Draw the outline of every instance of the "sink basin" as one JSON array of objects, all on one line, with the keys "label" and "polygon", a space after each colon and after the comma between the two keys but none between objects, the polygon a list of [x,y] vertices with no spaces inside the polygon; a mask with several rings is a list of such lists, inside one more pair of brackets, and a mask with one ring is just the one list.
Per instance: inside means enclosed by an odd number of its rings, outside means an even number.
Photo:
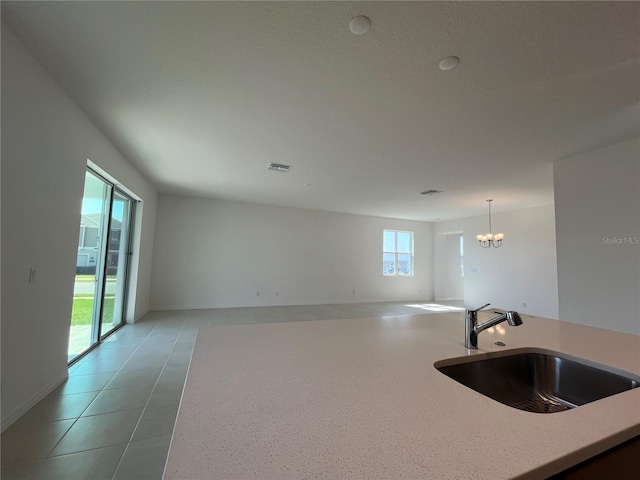
[{"label": "sink basin", "polygon": [[549,350],[532,348],[524,348],[500,352],[476,355],[439,361],[433,364],[440,372],[462,384],[503,404],[525,411],[539,413],[553,413],[565,411],[603,398],[636,388],[640,386],[640,376],[628,372]]}]

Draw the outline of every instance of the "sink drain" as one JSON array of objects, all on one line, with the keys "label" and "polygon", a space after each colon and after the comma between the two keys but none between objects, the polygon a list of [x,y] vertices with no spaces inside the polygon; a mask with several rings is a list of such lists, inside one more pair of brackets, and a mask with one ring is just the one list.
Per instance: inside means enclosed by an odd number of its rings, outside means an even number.
[{"label": "sink drain", "polygon": [[536,413],[555,413],[571,409],[573,407],[559,403],[553,402],[549,400],[538,397],[525,400],[511,405],[513,408]]}]

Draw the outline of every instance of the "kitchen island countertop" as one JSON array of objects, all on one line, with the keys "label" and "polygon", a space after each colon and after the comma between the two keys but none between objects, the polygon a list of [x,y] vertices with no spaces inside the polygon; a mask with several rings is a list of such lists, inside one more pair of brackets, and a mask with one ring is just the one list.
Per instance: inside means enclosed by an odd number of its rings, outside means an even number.
[{"label": "kitchen island countertop", "polygon": [[[479,335],[478,351],[464,348],[463,312],[438,314],[206,327],[198,333],[165,470],[165,480],[326,478],[331,479],[392,479],[401,478],[452,479],[541,479],[563,470],[640,434],[640,387],[562,413],[540,414],[516,410],[475,392],[440,373],[432,364],[442,359],[524,347],[547,348],[640,375],[640,336],[523,315],[524,324],[516,328],[504,323]],[[496,340],[506,343],[505,347],[495,345]]]}]

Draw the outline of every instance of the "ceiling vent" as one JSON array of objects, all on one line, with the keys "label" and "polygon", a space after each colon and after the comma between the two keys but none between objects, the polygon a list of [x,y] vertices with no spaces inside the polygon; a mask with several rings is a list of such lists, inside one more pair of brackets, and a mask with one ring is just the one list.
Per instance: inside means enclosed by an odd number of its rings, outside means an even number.
[{"label": "ceiling vent", "polygon": [[427,190],[420,192],[420,195],[433,195],[437,194],[442,193],[442,191],[433,189],[428,189],[430,190]]},{"label": "ceiling vent", "polygon": [[268,168],[268,170],[276,171],[278,172],[285,173],[289,171],[291,167],[292,166],[282,164],[274,163],[269,163]]}]

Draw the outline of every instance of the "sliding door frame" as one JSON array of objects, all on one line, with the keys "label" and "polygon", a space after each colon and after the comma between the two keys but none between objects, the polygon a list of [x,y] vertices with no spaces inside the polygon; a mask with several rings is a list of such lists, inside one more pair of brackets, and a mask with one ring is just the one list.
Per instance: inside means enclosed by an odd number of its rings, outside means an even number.
[{"label": "sliding door frame", "polygon": [[[101,290],[101,295],[100,310],[98,318],[98,344],[107,337],[123,326],[126,322],[126,310],[129,293],[129,275],[131,263],[132,252],[133,230],[136,200],[121,189],[101,176],[100,178],[112,187],[110,194],[107,230],[108,237],[103,258],[103,268],[101,274],[102,283]],[[106,295],[106,283],[109,253],[109,245],[111,241],[111,233],[114,199],[116,193],[125,198],[129,201],[128,222],[129,224],[126,239],[126,260],[124,264],[124,282],[122,304],[122,309],[119,323],[104,334],[102,332],[104,309],[104,302]]]},{"label": "sliding door frame", "polygon": [[[68,366],[72,365],[96,348],[106,338],[126,324],[126,317],[129,292],[129,275],[131,268],[132,249],[134,233],[136,206],[138,201],[129,194],[120,188],[112,181],[106,178],[88,165],[86,170],[110,188],[106,214],[106,224],[100,233],[104,238],[104,246],[100,256],[100,264],[96,266],[96,280],[99,284],[96,288],[96,293],[93,306],[90,344],[88,348],[68,362]],[[126,259],[124,263],[124,281],[122,307],[118,325],[114,326],[106,334],[102,333],[104,306],[106,291],[110,236],[111,231],[114,199],[116,193],[129,201],[128,220],[129,224],[126,239],[126,247],[125,251]]]}]

